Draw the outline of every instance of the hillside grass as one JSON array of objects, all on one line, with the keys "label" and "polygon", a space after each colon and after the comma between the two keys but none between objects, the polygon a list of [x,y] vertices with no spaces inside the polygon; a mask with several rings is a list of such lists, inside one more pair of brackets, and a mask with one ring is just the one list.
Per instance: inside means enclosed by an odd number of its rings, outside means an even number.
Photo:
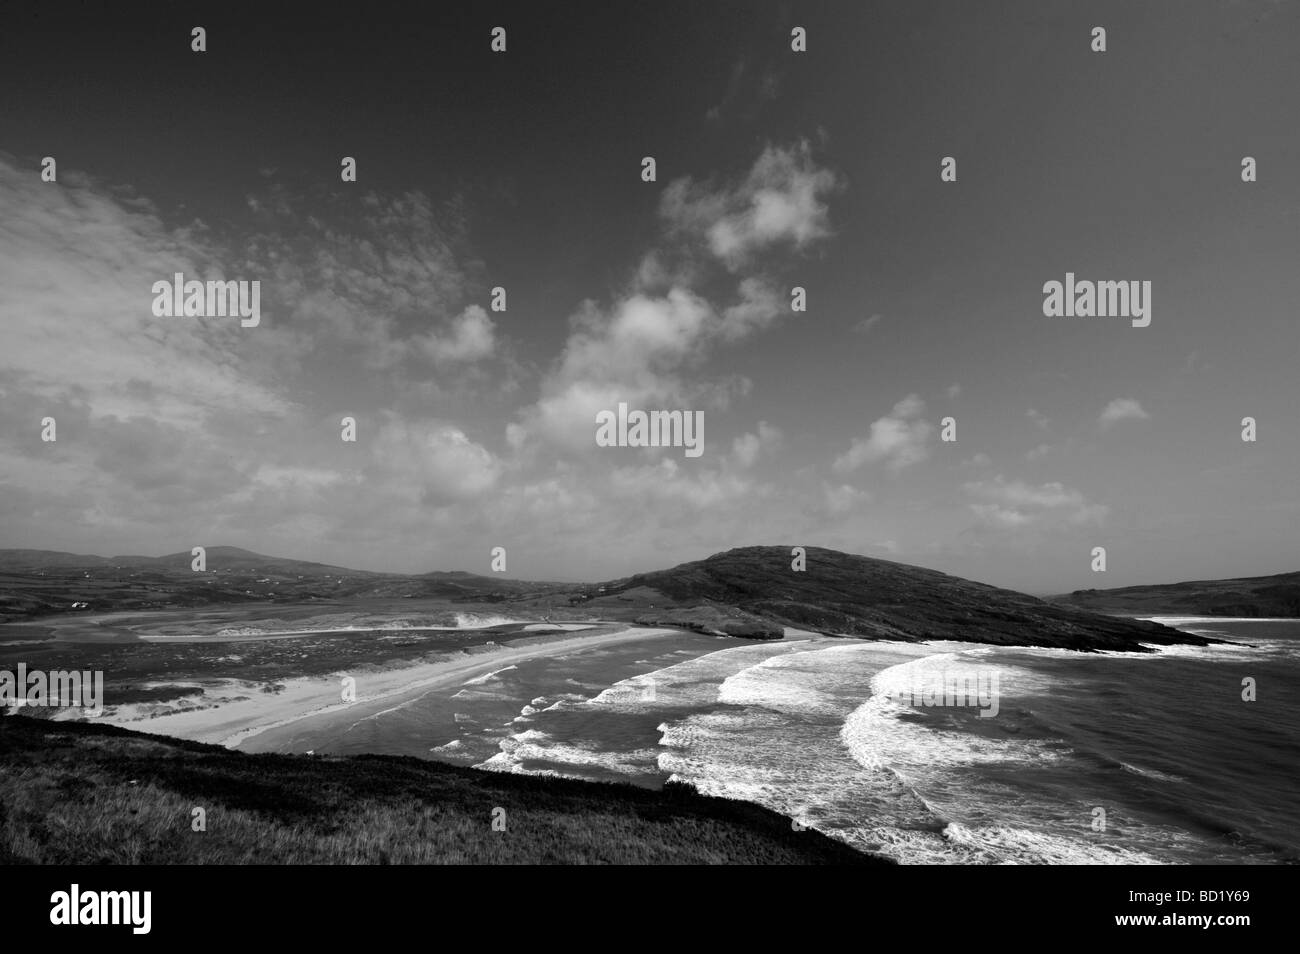
[{"label": "hillside grass", "polygon": [[[787,818],[748,803],[700,796],[687,786],[670,785],[661,793],[629,786],[484,772],[411,758],[379,756],[335,757],[242,753],[198,743],[139,734],[118,727],[11,716],[0,719],[0,863],[53,864],[886,864],[811,830],[794,832]],[[206,832],[192,830],[193,809],[205,809]],[[504,809],[505,831],[493,830],[494,809]]]}]

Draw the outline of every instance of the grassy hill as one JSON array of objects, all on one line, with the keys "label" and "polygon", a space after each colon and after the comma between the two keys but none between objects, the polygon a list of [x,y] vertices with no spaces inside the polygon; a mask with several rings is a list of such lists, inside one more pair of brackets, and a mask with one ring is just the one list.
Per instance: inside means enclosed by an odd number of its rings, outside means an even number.
[{"label": "grassy hill", "polygon": [[950,639],[1005,645],[1035,645],[1077,649],[1137,649],[1139,644],[1200,643],[1201,639],[1155,624],[1106,617],[915,566],[812,547],[806,548],[806,570],[793,571],[790,547],[764,546],[734,549],[676,567],[609,582],[586,606],[594,611],[639,610],[641,621],[682,624],[697,615],[704,630],[720,615],[732,615],[744,624],[765,621],[773,630],[786,625],[820,632],[902,640]]},{"label": "grassy hill", "polygon": [[1096,612],[1137,615],[1180,615],[1236,617],[1285,617],[1300,618],[1300,572],[1262,577],[1183,582],[1170,584],[1076,591],[1051,598],[1056,602]]},{"label": "grassy hill", "polygon": [[[888,864],[811,830],[795,831],[787,818],[749,803],[700,796],[686,786],[669,786],[663,793],[627,786],[485,772],[414,759],[376,756],[328,757],[244,753],[92,723],[52,722],[12,716],[0,719],[0,863],[77,864],[509,864],[532,863],[721,864]],[[206,831],[192,831],[195,807],[205,809]],[[493,830],[494,809],[504,809],[505,831]]]}]

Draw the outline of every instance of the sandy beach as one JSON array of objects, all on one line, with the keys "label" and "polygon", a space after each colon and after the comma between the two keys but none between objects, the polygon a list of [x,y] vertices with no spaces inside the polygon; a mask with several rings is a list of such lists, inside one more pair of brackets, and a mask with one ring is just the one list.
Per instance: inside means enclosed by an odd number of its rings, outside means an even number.
[{"label": "sandy beach", "polygon": [[[363,717],[390,705],[399,705],[411,696],[434,689],[458,687],[492,672],[537,657],[569,654],[675,633],[671,628],[625,627],[611,630],[603,627],[596,631],[554,638],[526,637],[505,642],[470,653],[461,652],[397,667],[340,671],[329,676],[283,680],[277,692],[257,683],[228,680],[206,684],[205,696],[213,704],[150,717],[144,706],[126,705],[108,710],[101,720],[147,733],[166,735],[236,748],[263,732],[314,717],[330,718],[346,711],[350,717]],[[355,702],[341,702],[344,676],[355,678]]]}]

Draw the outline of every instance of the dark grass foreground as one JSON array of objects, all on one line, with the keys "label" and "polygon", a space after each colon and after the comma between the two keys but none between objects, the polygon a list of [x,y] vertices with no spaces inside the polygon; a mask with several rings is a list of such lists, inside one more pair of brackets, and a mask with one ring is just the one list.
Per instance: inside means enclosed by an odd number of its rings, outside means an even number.
[{"label": "dark grass foreground", "polygon": [[[58,723],[13,716],[0,718],[0,862],[51,864],[516,864],[520,863],[711,864],[888,864],[811,830],[793,831],[788,818],[748,803],[700,796],[686,786],[669,786],[663,793],[627,786],[485,772],[398,756],[323,757],[241,753],[210,745],[146,735],[109,725]],[[206,831],[192,831],[194,808],[206,810]],[[504,808],[506,831],[492,830],[493,809]]]}]

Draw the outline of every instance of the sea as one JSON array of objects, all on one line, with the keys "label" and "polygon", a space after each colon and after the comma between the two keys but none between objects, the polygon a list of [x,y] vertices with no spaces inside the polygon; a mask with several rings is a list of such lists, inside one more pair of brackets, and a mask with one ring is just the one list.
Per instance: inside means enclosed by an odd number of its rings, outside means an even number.
[{"label": "sea", "polygon": [[754,801],[791,817],[792,828],[809,828],[907,864],[1045,864],[1295,863],[1300,860],[1300,621],[1181,618],[1156,620],[1224,641],[1216,646],[1163,648],[1149,653],[1094,653],[949,642],[919,644],[820,638],[745,643],[687,632],[521,663],[479,677],[452,693],[429,693],[329,730],[295,736],[290,728],[262,743],[283,751],[380,752],[415,755],[500,771],[560,775],[657,787],[686,782],[705,794]]}]

